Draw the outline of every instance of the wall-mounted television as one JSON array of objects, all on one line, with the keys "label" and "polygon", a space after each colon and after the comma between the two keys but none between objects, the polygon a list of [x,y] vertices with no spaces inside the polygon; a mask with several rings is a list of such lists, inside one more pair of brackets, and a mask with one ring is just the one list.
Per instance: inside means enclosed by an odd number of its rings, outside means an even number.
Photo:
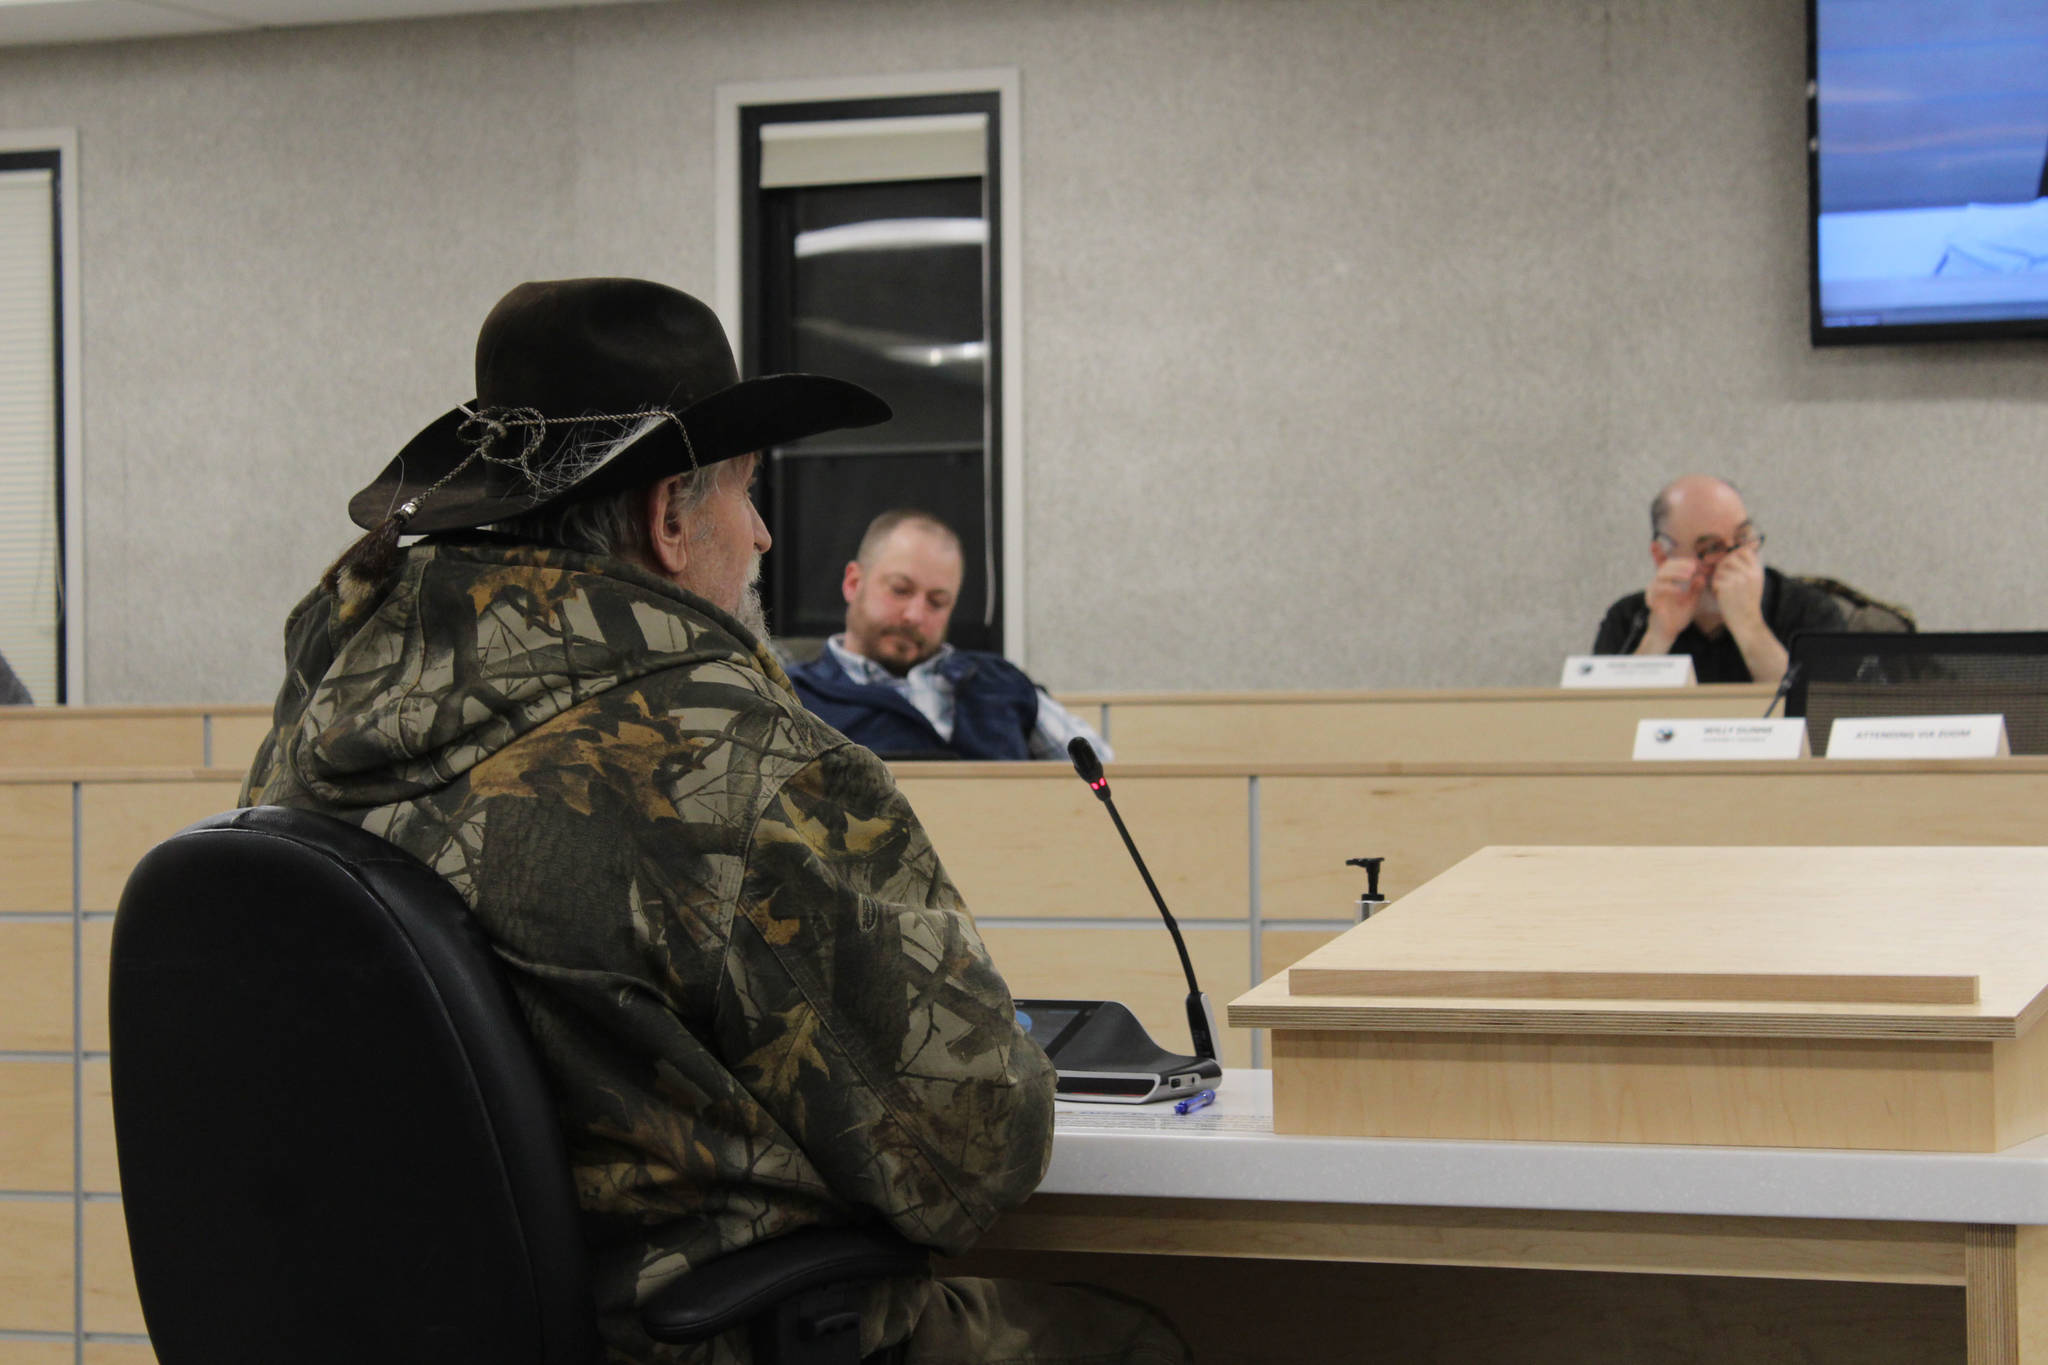
[{"label": "wall-mounted television", "polygon": [[2048,336],[2048,0],[1808,0],[1812,335],[1815,344],[1888,343],[1970,337]]}]

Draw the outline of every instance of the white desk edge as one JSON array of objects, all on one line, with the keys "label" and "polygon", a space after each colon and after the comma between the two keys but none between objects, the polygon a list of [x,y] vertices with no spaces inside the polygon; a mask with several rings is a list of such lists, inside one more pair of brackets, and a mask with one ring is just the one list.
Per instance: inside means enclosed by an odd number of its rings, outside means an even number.
[{"label": "white desk edge", "polygon": [[1273,1134],[1270,1071],[1228,1071],[1213,1106],[1182,1117],[1168,1105],[1114,1106],[1060,1102],[1052,1161],[1040,1189],[1044,1193],[1360,1204],[2037,1225],[2048,1224],[2048,1136],[1993,1154],[1314,1137]]}]

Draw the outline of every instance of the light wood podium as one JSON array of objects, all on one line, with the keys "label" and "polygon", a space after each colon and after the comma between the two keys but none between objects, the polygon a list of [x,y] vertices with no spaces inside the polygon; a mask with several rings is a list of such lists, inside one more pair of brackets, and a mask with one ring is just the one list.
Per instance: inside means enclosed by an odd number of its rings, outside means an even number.
[{"label": "light wood podium", "polygon": [[[1330,1136],[1936,1153],[2000,1153],[2048,1131],[2048,1029],[2034,1027],[2048,1002],[2048,848],[1487,848],[1232,1003],[1231,1024],[1273,1029],[1273,1132]],[[1845,1239],[1838,1254],[1787,1268],[1788,1219],[1763,1216],[1719,1221],[1720,1272],[1829,1281],[1880,1278],[1864,1252],[1902,1237],[1950,1248],[1966,1294],[1967,1358],[1974,1365],[2048,1361],[2048,1230],[2032,1225],[1874,1220]],[[1591,1240],[1582,1226],[1552,1243],[1534,1228],[1525,1250],[1493,1265],[1626,1264],[1672,1220],[1622,1215]]]}]

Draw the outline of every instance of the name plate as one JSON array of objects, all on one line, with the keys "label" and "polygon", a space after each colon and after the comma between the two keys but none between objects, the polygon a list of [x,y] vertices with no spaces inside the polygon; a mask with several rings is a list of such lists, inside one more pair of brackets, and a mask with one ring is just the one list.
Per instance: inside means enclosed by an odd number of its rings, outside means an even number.
[{"label": "name plate", "polygon": [[1633,758],[1640,760],[1774,760],[1803,758],[1810,753],[1803,719],[1686,719],[1648,719],[1638,722]]},{"label": "name plate", "polygon": [[2009,743],[2002,714],[1837,718],[1830,727],[1827,757],[1847,759],[1987,758],[2010,755]]},{"label": "name plate", "polygon": [[1683,687],[1694,683],[1695,677],[1691,655],[1573,655],[1566,658],[1560,685],[1566,688],[1624,688]]}]

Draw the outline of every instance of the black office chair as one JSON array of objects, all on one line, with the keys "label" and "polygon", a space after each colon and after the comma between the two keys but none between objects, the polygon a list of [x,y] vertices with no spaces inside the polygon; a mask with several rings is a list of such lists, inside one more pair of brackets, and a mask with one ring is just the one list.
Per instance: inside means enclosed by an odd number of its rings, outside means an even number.
[{"label": "black office chair", "polygon": [[[274,807],[217,815],[156,846],[131,874],[115,922],[110,989],[114,1115],[125,1210],[139,1295],[156,1355],[163,1365],[385,1365],[472,1360],[501,1365],[590,1365],[601,1353],[569,1170],[547,1084],[496,960],[450,884],[390,843],[329,817]],[[698,1342],[749,1321],[762,1365],[838,1365],[858,1358],[858,1282],[921,1272],[926,1253],[886,1231],[813,1230],[742,1250],[685,1277],[643,1312],[643,1324],[658,1341]]]},{"label": "black office chair", "polygon": [[1837,579],[1818,575],[1797,576],[1796,581],[1829,595],[1843,615],[1843,631],[1855,633],[1913,633],[1918,631],[1917,620],[1911,611],[1902,605],[1875,598]]}]

